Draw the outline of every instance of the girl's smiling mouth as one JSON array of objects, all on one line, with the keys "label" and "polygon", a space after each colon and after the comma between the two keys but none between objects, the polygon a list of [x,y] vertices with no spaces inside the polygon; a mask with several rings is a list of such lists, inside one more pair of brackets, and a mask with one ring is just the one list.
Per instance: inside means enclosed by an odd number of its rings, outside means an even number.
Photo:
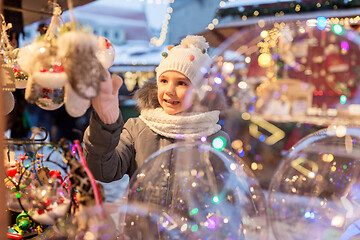
[{"label": "girl's smiling mouth", "polygon": [[166,103],[175,105],[180,103],[180,101],[175,101],[167,99],[164,99],[164,100]]}]

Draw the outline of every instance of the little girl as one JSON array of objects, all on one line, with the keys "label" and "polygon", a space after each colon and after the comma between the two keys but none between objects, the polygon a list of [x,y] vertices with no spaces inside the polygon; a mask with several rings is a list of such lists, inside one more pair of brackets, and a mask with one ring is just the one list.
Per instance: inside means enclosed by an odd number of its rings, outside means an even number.
[{"label": "little girl", "polygon": [[124,124],[118,105],[118,90],[122,83],[121,77],[110,78],[102,85],[100,95],[92,100],[92,104],[95,110],[92,114],[89,125],[85,132],[84,139],[84,151],[88,166],[96,179],[105,182],[109,182],[121,179],[126,173],[131,177],[138,167],[142,165],[147,158],[158,150],[177,141],[189,139],[198,140],[204,136],[210,144],[214,138],[221,136],[227,140],[226,148],[230,149],[230,143],[229,136],[223,131],[218,123],[220,111],[216,110],[200,112],[194,105],[197,99],[192,96],[195,88],[200,87],[204,78],[201,68],[206,69],[206,64],[210,63],[210,58],[206,51],[209,45],[202,36],[187,36],[179,45],[169,50],[160,63],[156,70],[156,82],[150,80],[135,94],[140,112],[139,118],[131,118]]}]

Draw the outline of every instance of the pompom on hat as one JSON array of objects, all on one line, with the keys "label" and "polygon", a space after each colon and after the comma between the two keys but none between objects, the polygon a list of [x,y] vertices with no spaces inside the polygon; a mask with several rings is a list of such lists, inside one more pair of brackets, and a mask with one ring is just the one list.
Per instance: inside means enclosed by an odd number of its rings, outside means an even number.
[{"label": "pompom on hat", "polygon": [[203,36],[189,35],[182,40],[180,44],[172,48],[169,48],[169,52],[167,54],[163,54],[164,57],[161,61],[159,65],[156,69],[156,73],[157,81],[159,81],[159,77],[165,72],[170,71],[177,71],[185,76],[197,87],[201,85],[204,78],[204,73],[201,68],[206,69],[211,64],[211,59],[207,53],[207,49],[209,48],[209,44],[208,44]]}]

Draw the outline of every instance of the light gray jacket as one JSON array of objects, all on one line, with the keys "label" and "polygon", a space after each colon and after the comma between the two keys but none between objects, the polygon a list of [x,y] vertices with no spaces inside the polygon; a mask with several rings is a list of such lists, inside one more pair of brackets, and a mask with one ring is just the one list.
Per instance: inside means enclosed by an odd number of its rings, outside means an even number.
[{"label": "light gray jacket", "polygon": [[[154,132],[139,118],[131,118],[124,124],[121,112],[117,122],[108,125],[103,123],[98,116],[96,112],[93,112],[90,119],[90,123],[84,134],[84,154],[89,168],[97,180],[104,182],[109,182],[121,179],[125,173],[131,177],[139,166],[141,166],[147,158],[158,150],[173,143],[178,140],[173,139],[162,136]],[[138,107],[141,109],[148,107],[158,107],[157,96],[153,95],[156,93],[156,83],[150,82],[137,92]],[[219,136],[225,137],[227,144],[226,148],[230,149],[230,140],[228,134],[220,130],[220,131],[208,137],[208,142],[211,143],[213,139]]]}]

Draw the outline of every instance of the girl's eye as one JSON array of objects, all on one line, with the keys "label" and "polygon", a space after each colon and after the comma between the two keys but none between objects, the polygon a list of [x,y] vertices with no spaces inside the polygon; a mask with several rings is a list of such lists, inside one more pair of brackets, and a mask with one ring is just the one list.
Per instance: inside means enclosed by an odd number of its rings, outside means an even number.
[{"label": "girl's eye", "polygon": [[161,84],[162,83],[166,83],[168,81],[165,79],[160,79]]},{"label": "girl's eye", "polygon": [[179,81],[179,83],[178,84],[182,86],[187,86],[187,83],[183,81]]}]

